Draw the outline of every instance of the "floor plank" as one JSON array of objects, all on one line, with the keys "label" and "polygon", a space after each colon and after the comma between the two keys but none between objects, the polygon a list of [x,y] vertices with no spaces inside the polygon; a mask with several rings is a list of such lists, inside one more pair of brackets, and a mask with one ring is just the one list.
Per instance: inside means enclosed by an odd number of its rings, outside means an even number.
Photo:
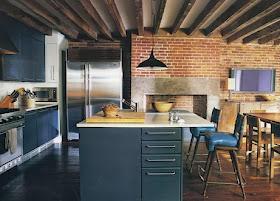
[{"label": "floor plank", "polygon": [[[70,144],[56,144],[43,152],[34,157],[20,166],[0,175],[0,201],[31,201],[35,200],[46,201],[80,201],[79,188],[79,150],[78,143]],[[245,189],[247,200],[280,200],[280,169],[275,169],[275,178],[269,182],[268,175],[269,171],[268,167],[268,163],[262,165],[259,171],[255,169],[256,165],[255,154],[250,164],[245,165],[244,149],[238,154],[241,170],[247,182]],[[184,201],[193,200],[243,200],[239,186],[221,185],[209,185],[206,198],[202,197],[203,184],[197,174],[197,165],[195,165],[193,174],[186,169],[184,171],[184,194],[183,192]],[[232,167],[227,153],[221,151],[220,155],[222,160],[222,167],[224,171],[231,171]],[[232,174],[227,176],[214,173],[211,180],[222,180],[225,178],[229,181],[234,181],[235,177]],[[199,149],[199,153],[206,153],[205,145],[202,143]],[[184,150],[188,149],[188,143],[184,143]],[[203,159],[207,156],[199,156],[198,159]],[[280,156],[276,154],[278,160],[280,160]],[[217,170],[217,164],[214,169]]]}]

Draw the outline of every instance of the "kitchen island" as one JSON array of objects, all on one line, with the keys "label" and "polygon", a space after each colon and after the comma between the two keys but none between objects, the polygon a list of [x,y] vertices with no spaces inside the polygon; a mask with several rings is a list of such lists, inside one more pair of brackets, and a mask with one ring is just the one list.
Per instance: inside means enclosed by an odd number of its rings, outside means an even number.
[{"label": "kitchen island", "polygon": [[87,123],[83,121],[77,124],[80,135],[80,189],[82,201],[92,201],[92,200],[105,201],[183,201],[183,195],[182,189],[183,185],[183,164],[182,160],[183,152],[183,128],[196,127],[210,127],[214,125],[206,120],[192,113],[180,114],[179,117],[184,119],[184,123],[169,122],[168,114],[158,113],[145,113],[145,123]]}]

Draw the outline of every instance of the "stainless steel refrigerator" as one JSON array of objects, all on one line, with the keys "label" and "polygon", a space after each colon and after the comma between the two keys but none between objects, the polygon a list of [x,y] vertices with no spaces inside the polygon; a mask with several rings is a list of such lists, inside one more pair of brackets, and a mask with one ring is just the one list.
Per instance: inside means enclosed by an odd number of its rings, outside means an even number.
[{"label": "stainless steel refrigerator", "polygon": [[76,124],[81,121],[91,116],[100,111],[102,106],[109,103],[116,103],[122,109],[121,99],[122,101],[122,77],[123,77],[121,61],[115,61],[113,62],[66,62],[66,93],[68,136],[68,140],[77,139],[79,138],[78,131]]}]

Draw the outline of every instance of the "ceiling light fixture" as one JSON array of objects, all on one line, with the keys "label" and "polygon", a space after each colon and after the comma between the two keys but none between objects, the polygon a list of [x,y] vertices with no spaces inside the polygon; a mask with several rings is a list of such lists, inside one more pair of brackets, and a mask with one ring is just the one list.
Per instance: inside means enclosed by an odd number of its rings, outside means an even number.
[{"label": "ceiling light fixture", "polygon": [[[150,56],[148,59],[142,62],[136,67],[137,69],[150,70],[165,70],[169,68],[161,61],[155,58],[153,52],[154,43],[153,38],[153,29],[152,32],[152,48]],[[153,5],[151,5],[152,15],[152,21],[156,19],[155,18],[153,11]],[[154,24],[153,22],[153,24],[152,27]]]}]

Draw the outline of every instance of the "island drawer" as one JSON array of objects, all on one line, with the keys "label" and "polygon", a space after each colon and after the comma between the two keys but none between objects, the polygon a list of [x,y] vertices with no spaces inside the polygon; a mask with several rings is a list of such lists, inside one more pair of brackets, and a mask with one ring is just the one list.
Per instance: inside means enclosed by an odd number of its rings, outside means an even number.
[{"label": "island drawer", "polygon": [[181,140],[181,128],[142,128],[142,140]]},{"label": "island drawer", "polygon": [[142,167],[180,167],[181,165],[181,155],[179,154],[169,154],[167,155],[142,155]]},{"label": "island drawer", "polygon": [[145,153],[150,154],[154,154],[152,153],[159,154],[165,153],[168,154],[176,154],[176,153],[180,154],[182,148],[181,141],[142,141],[142,153],[145,154]]},{"label": "island drawer", "polygon": [[181,201],[181,170],[178,166],[178,168],[142,168],[142,201]]}]

